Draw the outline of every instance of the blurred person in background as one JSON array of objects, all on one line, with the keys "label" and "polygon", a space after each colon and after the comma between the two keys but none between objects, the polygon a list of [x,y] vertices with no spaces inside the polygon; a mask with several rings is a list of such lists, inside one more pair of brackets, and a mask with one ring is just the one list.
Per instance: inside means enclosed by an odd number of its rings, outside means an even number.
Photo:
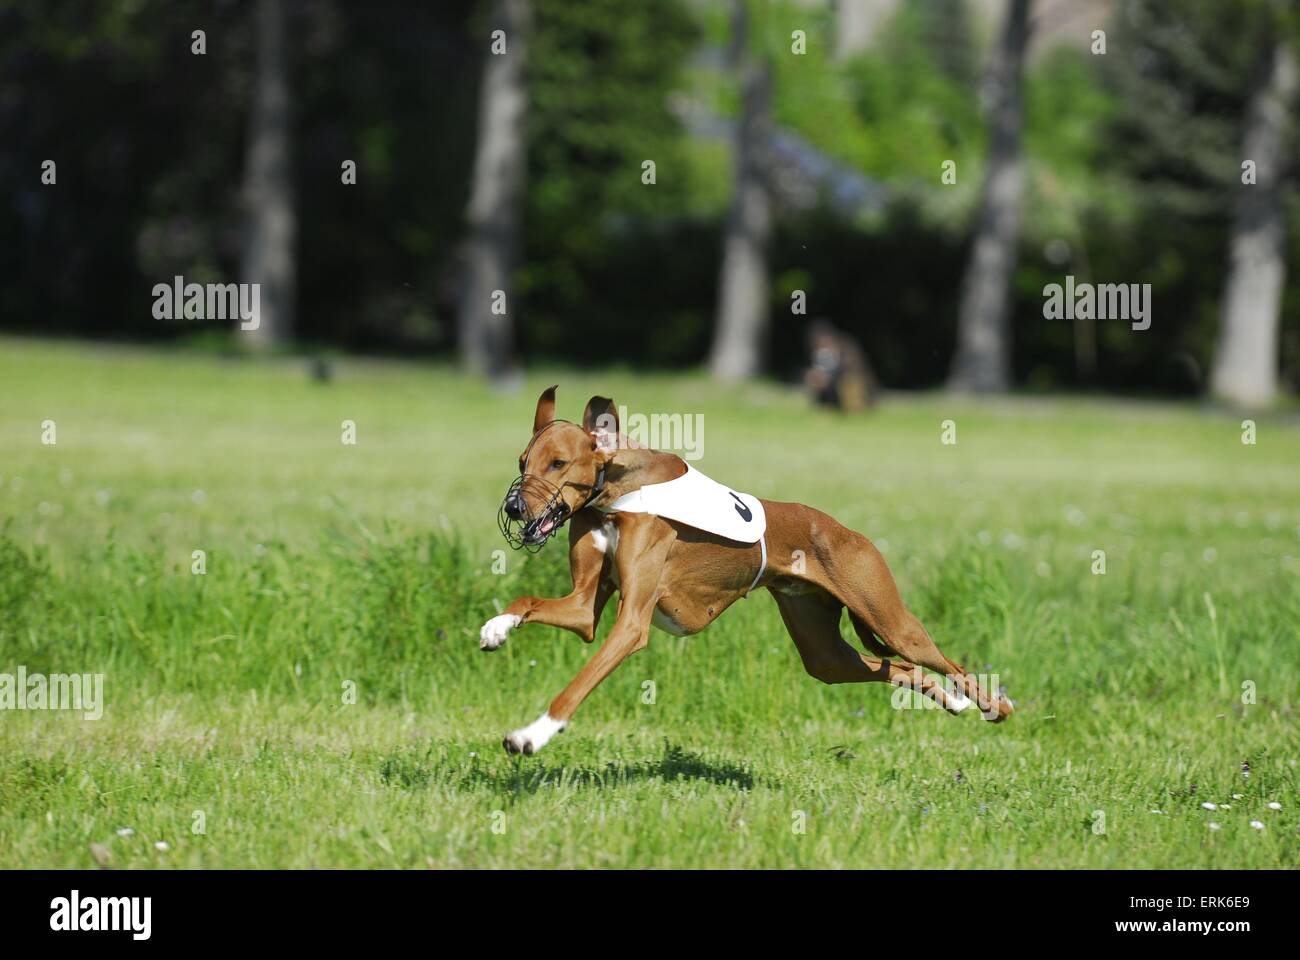
[{"label": "blurred person in background", "polygon": [[808,332],[809,365],[804,374],[804,381],[815,404],[845,412],[857,412],[868,408],[873,404],[878,387],[865,353],[857,341],[824,318],[817,318],[810,324]]}]

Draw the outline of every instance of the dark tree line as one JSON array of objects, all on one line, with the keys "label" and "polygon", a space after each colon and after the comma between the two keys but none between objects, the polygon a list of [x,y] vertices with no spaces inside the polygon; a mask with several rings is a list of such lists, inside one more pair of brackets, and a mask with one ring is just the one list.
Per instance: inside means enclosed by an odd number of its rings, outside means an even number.
[{"label": "dark tree line", "polygon": [[[206,317],[154,318],[148,291],[177,274],[198,282],[250,279],[263,284],[262,325],[248,345],[452,354],[489,377],[506,377],[526,359],[708,366],[725,380],[795,370],[808,317],[791,315],[791,289],[808,287],[813,315],[828,316],[864,343],[885,385],[986,388],[1073,386],[1213,393],[1240,403],[1264,403],[1297,373],[1295,230],[1296,19],[1290,6],[1273,0],[1113,4],[1102,57],[1083,49],[1030,58],[1035,29],[1060,12],[1061,0],[1012,0],[989,48],[979,48],[961,0],[914,6],[852,2],[818,5],[739,0],[728,6],[631,5],[614,0],[482,0],[424,5],[264,0],[225,4],[45,5],[0,1],[0,176],[0,327],[20,331],[238,344],[228,325]],[[833,98],[896,68],[926,79],[882,101],[862,86],[857,107],[886,139],[918,109],[941,117],[941,133],[983,184],[966,209],[939,205],[938,170],[912,163],[908,143],[878,155],[903,159],[877,171],[892,199],[879,217],[857,222],[826,206],[788,210],[770,145],[799,126],[783,85],[809,62],[790,59],[790,24],[805,25]],[[1151,282],[1158,314],[1147,332],[1119,323],[1047,323],[1041,290],[1067,271],[1091,282]],[[687,128],[680,105],[716,81],[714,105],[732,129],[724,156]],[[842,144],[835,129],[799,129],[809,148],[833,159]],[[1051,146],[1072,120],[1088,130],[1064,165]],[[989,81],[977,124],[972,117],[977,72]],[[717,75],[700,72],[710,56],[724,61]],[[57,169],[56,183],[41,182],[47,161]]]}]

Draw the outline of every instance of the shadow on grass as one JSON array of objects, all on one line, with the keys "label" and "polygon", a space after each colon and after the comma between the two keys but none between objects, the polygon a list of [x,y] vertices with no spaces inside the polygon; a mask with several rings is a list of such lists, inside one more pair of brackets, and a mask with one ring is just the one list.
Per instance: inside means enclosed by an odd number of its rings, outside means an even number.
[{"label": "shadow on grass", "polygon": [[642,781],[696,781],[745,790],[753,788],[754,778],[744,767],[724,761],[712,761],[665,740],[662,755],[656,759],[631,762],[611,761],[597,768],[562,764],[551,766],[535,758],[516,758],[506,765],[477,763],[467,770],[429,757],[427,762],[391,755],[380,764],[380,778],[385,784],[419,790],[437,779],[462,789],[488,788],[494,792],[514,795],[533,794],[543,788],[604,789]]}]

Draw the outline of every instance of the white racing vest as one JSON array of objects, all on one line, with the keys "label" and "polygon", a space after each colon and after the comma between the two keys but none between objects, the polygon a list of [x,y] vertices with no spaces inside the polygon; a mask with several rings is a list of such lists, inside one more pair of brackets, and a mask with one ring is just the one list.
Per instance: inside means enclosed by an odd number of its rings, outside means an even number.
[{"label": "white racing vest", "polygon": [[621,496],[608,506],[597,508],[604,512],[650,513],[734,541],[750,544],[763,542],[766,525],[765,511],[761,502],[751,495],[735,492],[687,464],[687,472],[680,477],[666,482],[646,485]]}]

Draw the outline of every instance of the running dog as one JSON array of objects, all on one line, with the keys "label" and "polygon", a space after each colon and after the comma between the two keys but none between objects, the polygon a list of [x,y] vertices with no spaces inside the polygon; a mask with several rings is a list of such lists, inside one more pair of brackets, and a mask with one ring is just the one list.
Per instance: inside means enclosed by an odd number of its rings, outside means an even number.
[{"label": "running dog", "polygon": [[[498,650],[513,629],[532,622],[564,628],[591,643],[605,605],[616,590],[621,594],[615,623],[596,653],[534,723],[507,734],[502,744],[508,753],[534,754],[568,724],[579,705],[625,658],[646,647],[651,624],[679,636],[699,633],[738,599],[763,586],[771,592],[808,673],[824,683],[881,682],[910,687],[956,715],[975,701],[985,718],[998,723],[1012,713],[1012,705],[996,691],[986,691],[959,665],[947,658],[904,604],[885,561],[870,540],[804,504],[760,500],[714,483],[676,455],[640,448],[619,435],[614,401],[596,395],[587,404],[581,424],[555,419],[555,386],[543,391],[536,406],[532,438],[519,460],[519,476],[511,485],[499,510],[500,529],[513,546],[537,551],[567,523],[573,591],[563,598],[520,597],[480,629],[480,649]],[[839,622],[846,606],[857,636],[870,655],[860,653],[840,636]],[[951,680],[952,688],[920,670],[921,666]]]}]

